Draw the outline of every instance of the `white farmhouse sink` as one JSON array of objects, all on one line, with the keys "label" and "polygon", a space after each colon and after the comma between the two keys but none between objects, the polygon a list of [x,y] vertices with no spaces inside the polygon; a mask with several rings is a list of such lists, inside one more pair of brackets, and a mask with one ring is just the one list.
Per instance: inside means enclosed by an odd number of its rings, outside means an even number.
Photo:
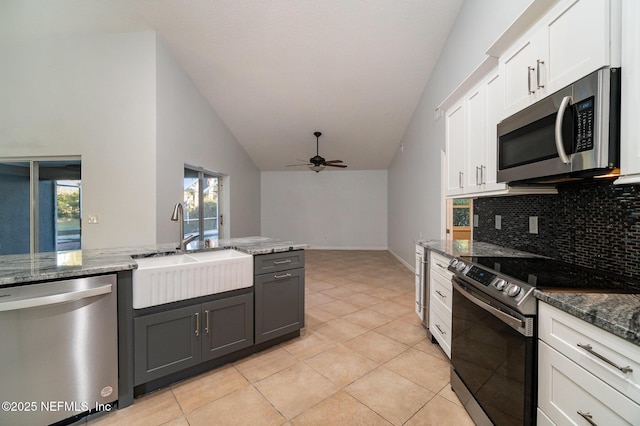
[{"label": "white farmhouse sink", "polygon": [[217,250],[213,251],[158,257],[135,259],[139,269],[133,270],[133,309],[139,309],[177,301],[253,286],[253,256],[234,250]]}]

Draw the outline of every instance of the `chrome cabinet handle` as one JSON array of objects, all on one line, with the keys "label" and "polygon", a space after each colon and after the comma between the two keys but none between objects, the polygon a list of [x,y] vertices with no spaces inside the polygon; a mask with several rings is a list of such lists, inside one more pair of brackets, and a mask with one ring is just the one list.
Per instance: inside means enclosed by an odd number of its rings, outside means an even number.
[{"label": "chrome cabinet handle", "polygon": [[486,184],[485,175],[484,171],[486,168],[486,166],[482,165],[480,167],[480,184]]},{"label": "chrome cabinet handle", "polygon": [[459,173],[459,188],[463,188],[463,173],[461,170]]},{"label": "chrome cabinet handle", "polygon": [[481,180],[479,180],[479,169],[481,168],[476,166],[475,168],[476,170],[476,185],[479,185],[481,182]]},{"label": "chrome cabinet handle", "polygon": [[629,373],[634,371],[630,366],[621,367],[615,363],[603,356],[594,351],[590,344],[585,345],[578,343],[577,346],[589,353],[595,356],[605,362],[624,373]]},{"label": "chrome cabinet handle", "polygon": [[278,275],[274,275],[274,278],[277,279],[281,279],[288,278],[292,276],[291,273],[285,273],[287,274]]},{"label": "chrome cabinet handle", "polygon": [[562,100],[557,114],[555,126],[555,138],[556,148],[559,156],[561,160],[564,164],[569,164],[571,161],[564,150],[562,132],[563,117],[566,109],[572,101],[572,96],[565,96]]},{"label": "chrome cabinet handle", "polygon": [[290,259],[285,259],[287,260],[277,261],[273,261],[273,264],[277,265],[291,263],[292,260]]},{"label": "chrome cabinet handle", "polygon": [[583,413],[582,411],[578,410],[577,413],[578,414],[586,420],[589,424],[593,426],[597,426],[597,424],[592,420],[593,416],[588,413]]},{"label": "chrome cabinet handle", "polygon": [[535,93],[535,90],[532,90],[531,87],[531,71],[535,70],[534,69],[533,67],[528,66],[527,73],[527,79],[528,89],[528,93],[531,94]]},{"label": "chrome cabinet handle", "polygon": [[442,294],[439,290],[436,290],[436,293],[443,298],[446,299],[446,295]]},{"label": "chrome cabinet handle", "polygon": [[436,262],[436,265],[443,269],[447,269],[447,266],[445,266],[438,262]]},{"label": "chrome cabinet handle", "polygon": [[441,333],[444,335],[446,335],[446,331],[445,333],[438,324],[435,324],[436,327],[440,332]]},{"label": "chrome cabinet handle", "polygon": [[199,313],[195,313],[196,328],[195,329],[195,336],[199,336],[200,332],[200,328]]},{"label": "chrome cabinet handle", "polygon": [[209,310],[205,310],[205,332],[208,336],[209,332],[209,326],[210,318],[209,320],[210,315],[209,314]]},{"label": "chrome cabinet handle", "polygon": [[540,82],[540,65],[544,64],[544,61],[538,59],[536,62],[537,62],[536,73],[537,87],[540,88],[544,88],[544,85],[541,85]]}]

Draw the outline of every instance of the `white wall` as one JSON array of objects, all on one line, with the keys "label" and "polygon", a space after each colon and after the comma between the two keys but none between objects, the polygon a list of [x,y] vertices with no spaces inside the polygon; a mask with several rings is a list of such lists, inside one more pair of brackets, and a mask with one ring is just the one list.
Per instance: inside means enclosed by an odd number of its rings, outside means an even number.
[{"label": "white wall", "polygon": [[307,171],[277,172],[262,172],[261,208],[262,214],[261,226],[263,235],[310,244],[315,248],[364,249],[387,249],[387,170],[361,171],[345,171],[325,171],[318,173]]},{"label": "white wall", "polygon": [[225,203],[228,237],[260,234],[260,174],[253,163],[156,36],[154,31],[20,42],[0,45],[0,157],[80,155],[82,159],[83,215],[98,214],[101,222],[95,226],[84,223],[82,231],[82,248],[100,248],[177,241],[177,225],[169,220],[173,204],[181,199],[184,161],[228,174]]},{"label": "white wall", "polygon": [[445,130],[444,119],[434,120],[435,108],[483,61],[487,49],[529,4],[531,0],[465,0],[453,27],[402,140],[403,151],[399,148],[389,169],[389,219],[388,223],[389,249],[408,264],[412,264],[414,255],[414,239],[421,238],[437,239],[441,237],[442,210],[441,201],[441,152],[445,146]]},{"label": "white wall", "polygon": [[0,45],[0,157],[80,155],[82,159],[83,214],[99,214],[100,224],[83,226],[82,244],[84,248],[153,243],[156,235],[154,210],[155,202],[155,35],[149,32],[47,40],[40,40]]},{"label": "white wall", "polygon": [[260,235],[260,173],[256,166],[191,80],[176,61],[158,36],[157,49],[157,166],[156,180],[158,187],[156,218],[158,242],[169,242],[178,240],[178,224],[169,220],[175,203],[182,200],[183,193],[182,182],[185,163],[206,168],[226,175],[221,206],[224,217],[224,238]]}]

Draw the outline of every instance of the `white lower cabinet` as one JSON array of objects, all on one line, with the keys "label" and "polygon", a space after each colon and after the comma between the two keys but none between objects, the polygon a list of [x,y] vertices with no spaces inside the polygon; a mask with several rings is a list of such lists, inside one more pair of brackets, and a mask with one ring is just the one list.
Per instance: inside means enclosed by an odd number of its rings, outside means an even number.
[{"label": "white lower cabinet", "polygon": [[450,258],[431,251],[429,262],[430,267],[429,282],[430,301],[429,312],[429,330],[449,358],[451,357],[452,293],[452,287],[451,280],[453,274],[447,269]]},{"label": "white lower cabinet", "polygon": [[539,302],[538,391],[538,425],[554,424],[559,425],[571,424],[584,425],[640,425],[640,399],[638,374],[640,374],[640,348],[622,339],[547,304]]}]

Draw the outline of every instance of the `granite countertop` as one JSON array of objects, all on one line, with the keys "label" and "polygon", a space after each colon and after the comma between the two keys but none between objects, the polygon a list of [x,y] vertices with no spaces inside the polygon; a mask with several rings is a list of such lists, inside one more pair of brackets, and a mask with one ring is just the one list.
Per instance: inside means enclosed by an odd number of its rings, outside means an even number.
[{"label": "granite countertop", "polygon": [[[3,286],[52,280],[74,278],[91,275],[113,273],[137,268],[137,264],[132,256],[139,257],[152,256],[158,254],[176,253],[176,243],[171,243],[103,249],[95,249],[15,255],[6,255],[0,256],[0,287]],[[213,248],[205,248],[202,243],[196,242],[189,245],[187,252],[212,250],[233,249],[252,255],[266,254],[308,248],[309,244],[303,244],[266,237],[257,236],[251,237],[219,240]]]},{"label": "granite countertop", "polygon": [[536,290],[534,294],[540,300],[545,302],[628,341],[640,346],[640,294],[580,293],[565,293],[545,292]]},{"label": "granite countertop", "polygon": [[445,255],[454,257],[463,256],[481,256],[504,257],[544,257],[522,251],[499,246],[488,243],[469,240],[416,240],[416,244]]}]

